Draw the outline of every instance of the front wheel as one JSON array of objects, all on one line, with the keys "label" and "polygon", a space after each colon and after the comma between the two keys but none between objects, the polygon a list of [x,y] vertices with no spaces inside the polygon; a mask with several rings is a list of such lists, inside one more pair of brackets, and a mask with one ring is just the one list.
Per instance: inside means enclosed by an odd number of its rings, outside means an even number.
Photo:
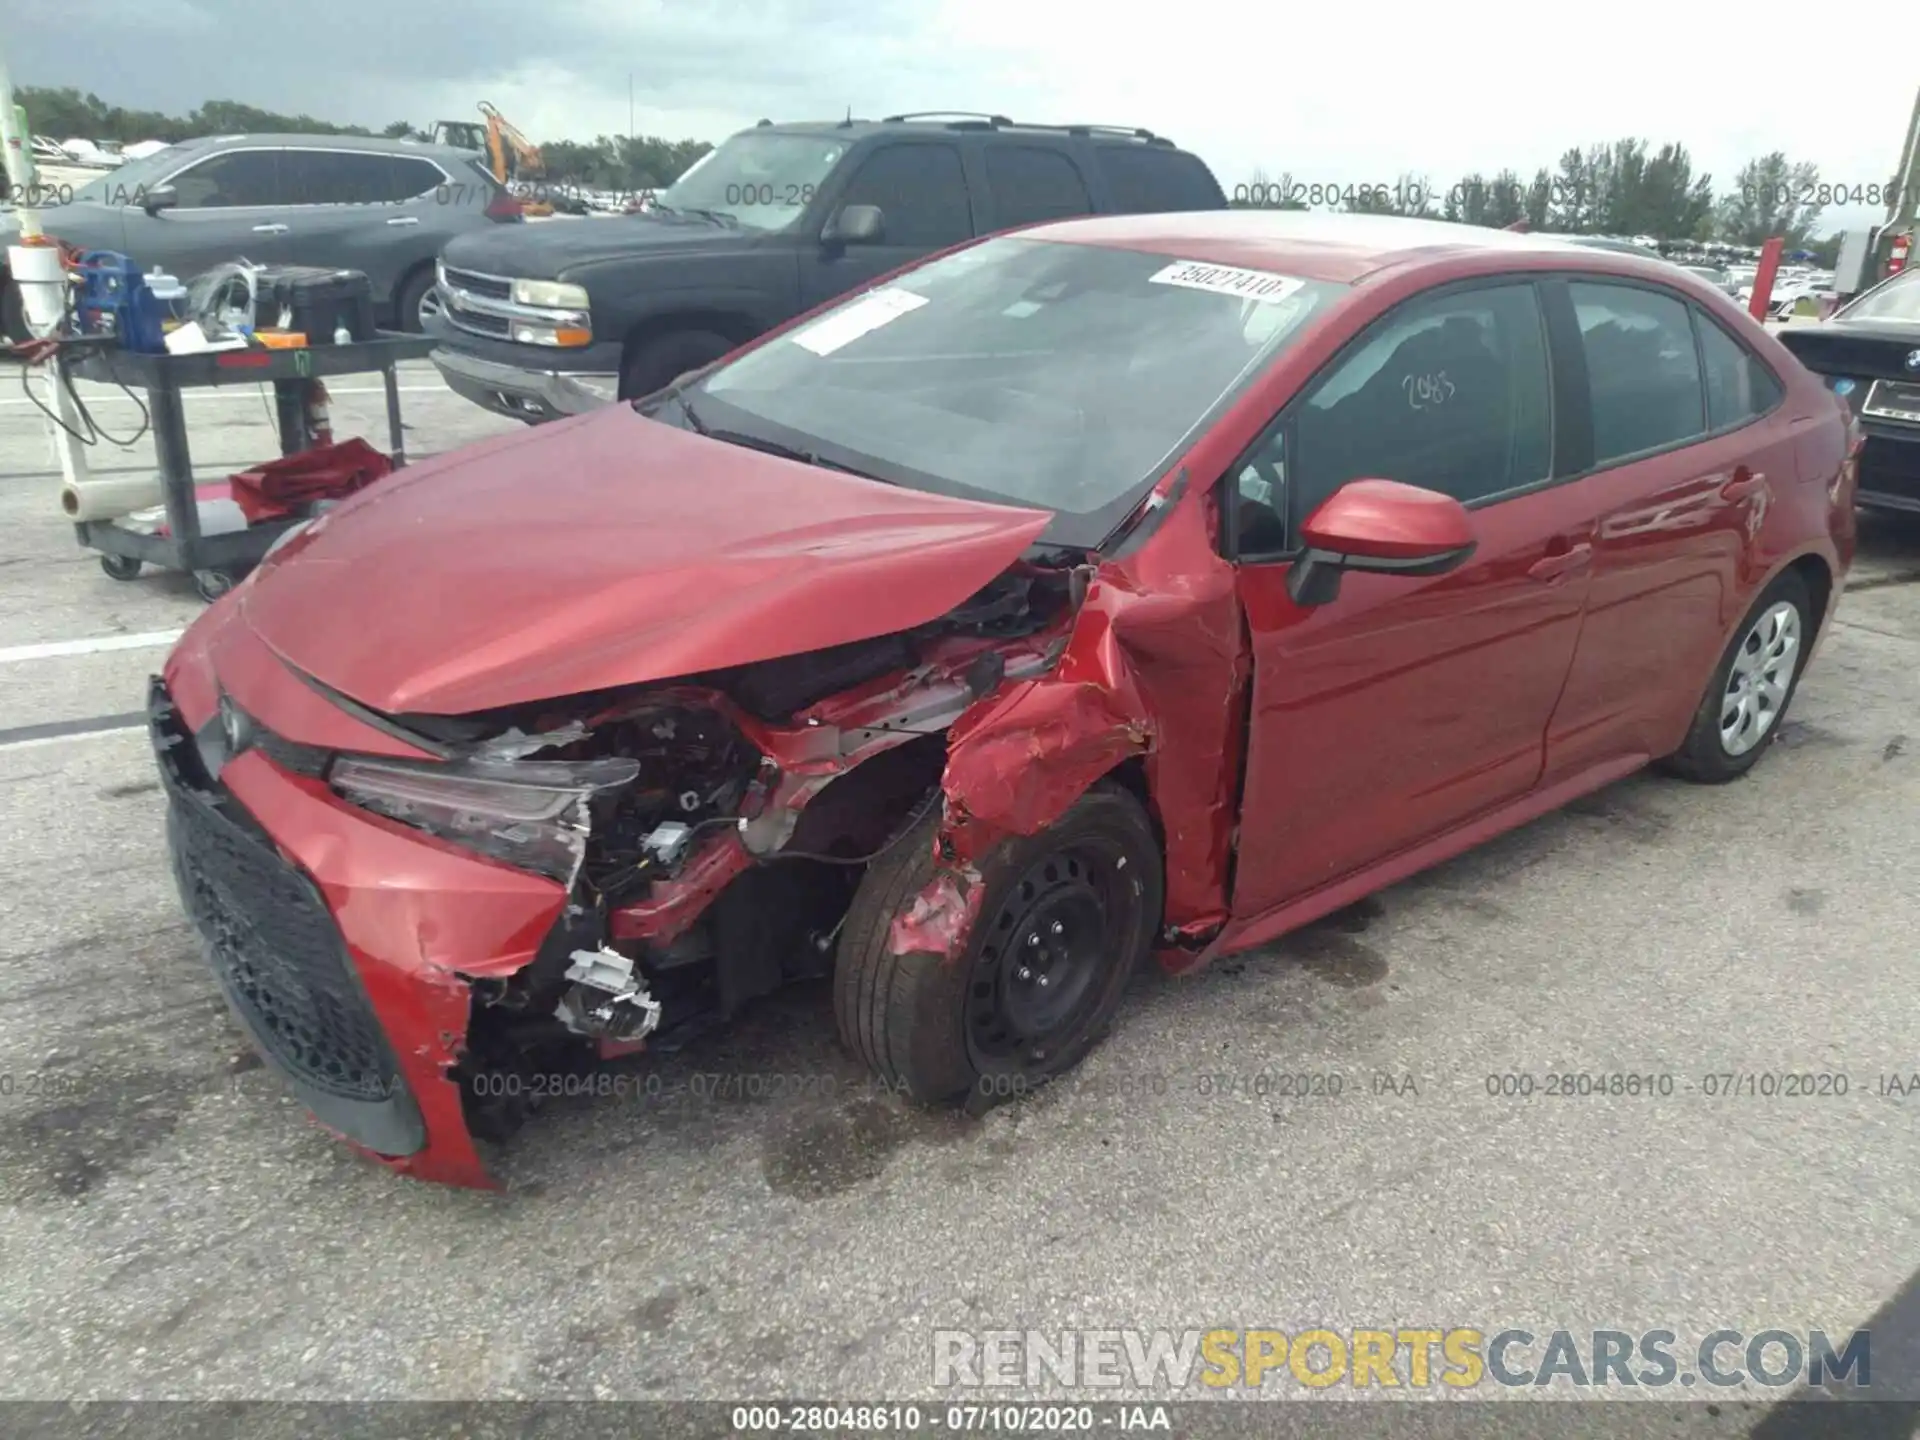
[{"label": "front wheel", "polygon": [[952,1102],[972,1092],[997,1098],[1027,1093],[1073,1067],[1103,1038],[1130,978],[1151,947],[1161,917],[1162,865],[1152,828],[1139,803],[1122,788],[1102,781],[1081,797],[1056,823],[1032,837],[1010,837],[978,866],[985,889],[970,938],[959,956],[892,952],[891,929],[933,878],[937,813],[924,820],[863,877],[843,927],[835,971],[836,1018],[843,1040],[883,1082],[927,1103]]},{"label": "front wheel", "polygon": [[632,348],[623,365],[619,391],[620,400],[633,400],[652,394],[666,387],[683,374],[702,368],[734,348],[734,342],[715,332],[700,330],[678,330],[659,335]]},{"label": "front wheel", "polygon": [[1811,596],[1804,579],[1790,570],[1777,577],[1755,602],[1720,660],[1681,748],[1661,763],[1669,772],[1700,783],[1726,783],[1747,773],[1777,737],[1780,724],[1795,691],[1813,631]]}]

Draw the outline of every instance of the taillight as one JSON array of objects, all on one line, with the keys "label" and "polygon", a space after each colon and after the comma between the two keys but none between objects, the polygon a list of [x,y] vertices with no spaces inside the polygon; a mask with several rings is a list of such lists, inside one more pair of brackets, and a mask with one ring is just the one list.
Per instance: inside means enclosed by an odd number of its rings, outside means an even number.
[{"label": "taillight", "polygon": [[498,190],[483,211],[486,217],[498,221],[520,220],[524,218],[524,206],[518,198],[505,189]]}]

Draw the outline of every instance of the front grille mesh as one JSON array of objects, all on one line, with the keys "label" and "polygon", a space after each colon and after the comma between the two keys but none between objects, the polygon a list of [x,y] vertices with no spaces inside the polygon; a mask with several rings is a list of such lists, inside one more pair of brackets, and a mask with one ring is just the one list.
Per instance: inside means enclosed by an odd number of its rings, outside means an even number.
[{"label": "front grille mesh", "polygon": [[235,804],[199,771],[197,752],[168,709],[156,719],[156,738],[169,794],[169,848],[175,881],[217,980],[263,1050],[295,1078],[324,1093],[347,1100],[374,1101],[390,1099],[403,1088],[392,1053],[316,885],[284,859]]}]

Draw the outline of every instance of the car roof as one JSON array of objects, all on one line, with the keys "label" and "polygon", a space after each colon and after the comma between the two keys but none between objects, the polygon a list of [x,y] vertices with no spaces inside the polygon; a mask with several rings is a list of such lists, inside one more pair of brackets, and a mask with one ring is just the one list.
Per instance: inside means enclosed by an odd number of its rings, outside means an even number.
[{"label": "car roof", "polygon": [[295,132],[291,133],[250,133],[197,138],[169,147],[170,151],[180,153],[246,148],[309,148],[447,159],[465,159],[480,152],[430,143],[380,137]]},{"label": "car roof", "polygon": [[833,139],[849,145],[867,136],[912,134],[950,136],[956,133],[1059,139],[1077,137],[1108,144],[1152,146],[1164,150],[1180,150],[1173,141],[1148,130],[1106,125],[1055,125],[1014,122],[1002,116],[972,115],[968,112],[930,112],[924,116],[912,115],[875,120],[852,118],[835,121],[763,122],[743,133],[763,132]]},{"label": "car roof", "polygon": [[1437,263],[1490,254],[1540,260],[1559,256],[1587,268],[1631,274],[1672,274],[1677,267],[1628,252],[1577,245],[1568,237],[1507,231],[1437,220],[1363,214],[1243,209],[1092,217],[1040,224],[1016,232],[1026,237],[1169,254],[1210,263],[1273,270],[1301,278],[1351,284],[1386,268],[1412,263]]}]

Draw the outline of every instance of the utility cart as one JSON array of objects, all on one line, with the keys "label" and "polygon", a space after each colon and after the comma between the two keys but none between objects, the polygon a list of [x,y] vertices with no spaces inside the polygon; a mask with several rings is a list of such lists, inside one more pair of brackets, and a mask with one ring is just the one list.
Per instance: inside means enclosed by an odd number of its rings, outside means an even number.
[{"label": "utility cart", "polygon": [[203,534],[181,395],[186,389],[272,383],[281,455],[294,455],[312,446],[307,407],[310,381],[345,375],[378,372],[383,376],[392,461],[396,469],[406,463],[396,367],[401,360],[426,357],[434,342],[427,336],[379,332],[368,341],[287,348],[245,348],[185,354],[140,353],[109,345],[75,345],[59,361],[71,376],[144,392],[157,455],[167,534],[142,533],[114,520],[77,521],[75,527],[80,545],[100,552],[101,567],[115,580],[132,580],[146,564],[190,573],[202,598],[216,599],[261,559],[282,533],[302,520],[298,515],[266,521],[225,533]]}]

